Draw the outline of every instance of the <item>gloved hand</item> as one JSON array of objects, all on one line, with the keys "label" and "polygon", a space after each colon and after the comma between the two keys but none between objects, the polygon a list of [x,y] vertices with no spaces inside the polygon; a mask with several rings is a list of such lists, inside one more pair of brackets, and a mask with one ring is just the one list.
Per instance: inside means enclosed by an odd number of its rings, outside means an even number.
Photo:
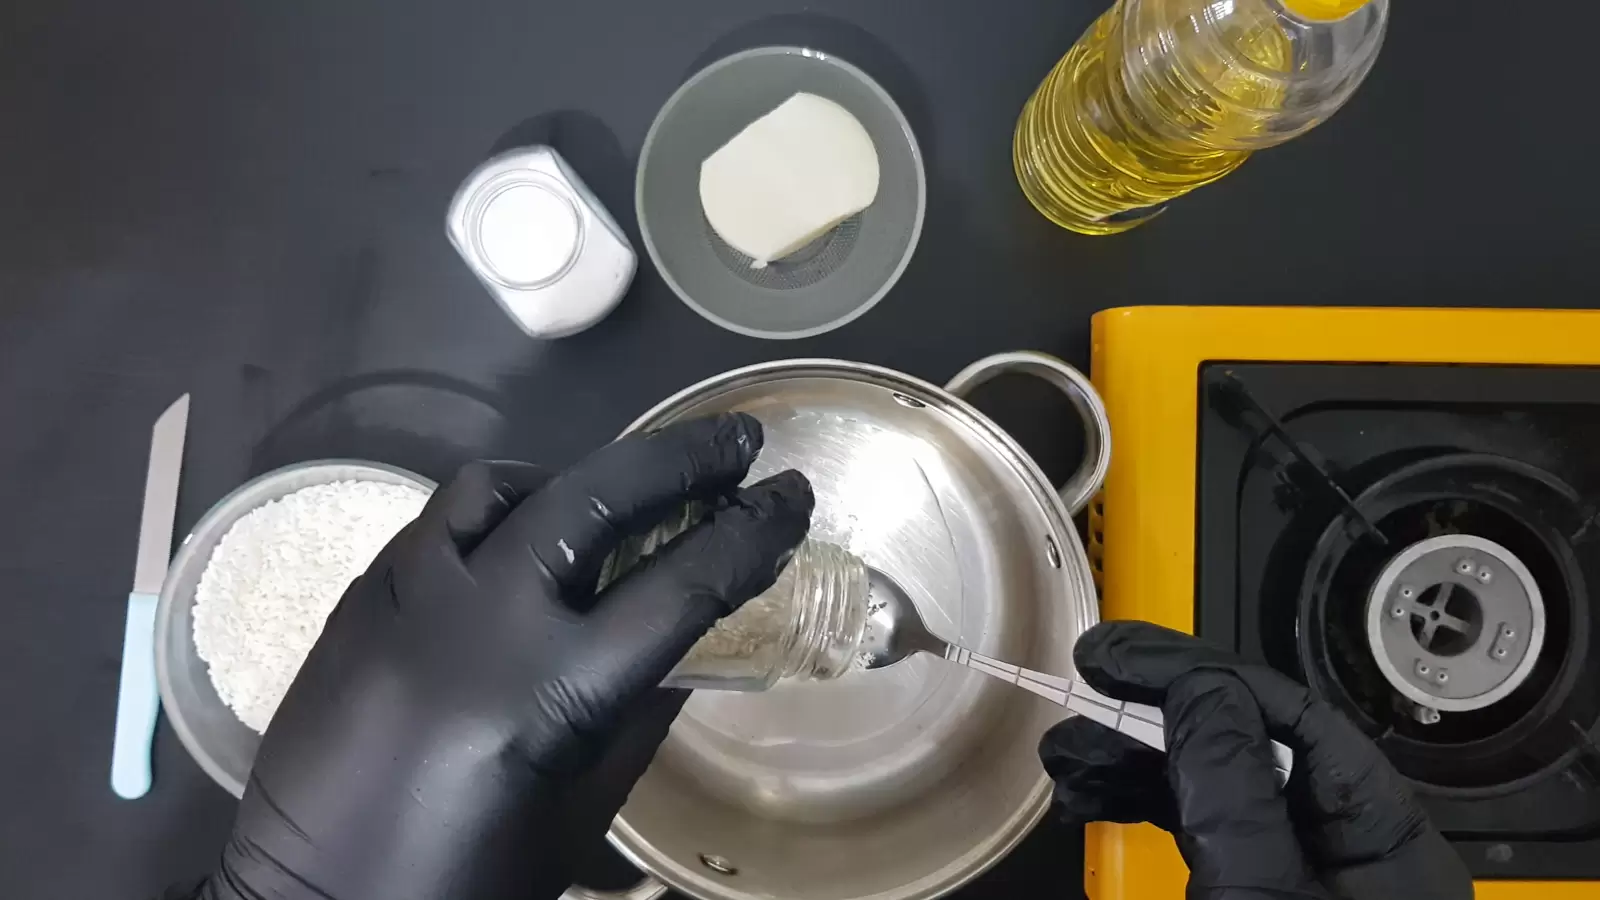
[{"label": "gloved hand", "polygon": [[[1155,751],[1095,722],[1073,717],[1052,728],[1041,741],[1040,756],[1055,785],[1057,807],[1070,821],[1150,822],[1172,833],[1191,872],[1187,896],[1212,900],[1250,900],[1339,897],[1354,900],[1453,900],[1473,897],[1473,885],[1464,864],[1415,804],[1404,781],[1375,746],[1348,719],[1281,674],[1186,635],[1143,622],[1107,622],[1090,629],[1076,642],[1073,658],[1082,679],[1113,698],[1162,707],[1168,753]],[[1268,735],[1290,747],[1295,757],[1289,784],[1280,792],[1273,769]]]},{"label": "gloved hand", "polygon": [[[738,486],[763,444],[759,422],[742,413],[687,423],[612,443],[560,476],[524,464],[478,463],[466,466],[384,550],[341,599],[264,736],[223,860],[198,895],[205,898],[352,900],[551,898],[566,888],[576,852],[596,844],[655,751],[687,694],[656,687],[712,622],[767,588],[808,527],[813,500],[806,478],[791,471],[739,491]],[[717,511],[596,595],[597,572],[623,536],[644,531],[691,499],[710,503]]]}]

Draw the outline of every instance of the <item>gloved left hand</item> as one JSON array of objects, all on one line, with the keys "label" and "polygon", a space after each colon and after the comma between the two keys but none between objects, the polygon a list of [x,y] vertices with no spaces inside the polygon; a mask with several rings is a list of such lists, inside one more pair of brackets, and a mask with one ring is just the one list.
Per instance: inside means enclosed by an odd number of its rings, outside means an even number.
[{"label": "gloved left hand", "polygon": [[[430,500],[421,516],[398,535],[344,595],[273,719],[260,747],[222,863],[198,893],[209,900],[284,898],[359,900],[550,898],[568,886],[576,852],[596,843],[651,758],[687,694],[656,687],[711,623],[770,586],[785,559],[806,533],[814,498],[804,477],[792,471],[738,490],[763,442],[759,422],[744,414],[729,414],[619,440],[558,477],[523,464],[472,464]],[[597,572],[622,538],[648,529],[692,499],[710,504],[716,512],[596,595]]]}]

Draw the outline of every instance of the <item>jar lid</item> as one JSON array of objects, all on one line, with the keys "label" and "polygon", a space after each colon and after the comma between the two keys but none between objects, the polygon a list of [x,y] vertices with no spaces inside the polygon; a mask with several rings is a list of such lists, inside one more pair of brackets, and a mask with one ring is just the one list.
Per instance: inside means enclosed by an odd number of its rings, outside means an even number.
[{"label": "jar lid", "polygon": [[563,277],[577,259],[583,240],[583,220],[572,195],[560,184],[525,170],[505,173],[484,183],[468,201],[469,238],[473,254],[481,261],[484,273],[504,286],[520,290],[541,288]]}]

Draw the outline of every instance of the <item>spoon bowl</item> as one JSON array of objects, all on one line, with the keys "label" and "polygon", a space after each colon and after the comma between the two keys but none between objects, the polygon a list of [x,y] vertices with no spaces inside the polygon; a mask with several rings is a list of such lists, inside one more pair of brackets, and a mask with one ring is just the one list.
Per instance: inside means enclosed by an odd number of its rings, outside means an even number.
[{"label": "spoon bowl", "polygon": [[[868,615],[856,662],[863,669],[872,670],[890,667],[922,651],[1013,684],[1111,728],[1157,750],[1165,750],[1164,720],[1160,708],[1117,700],[1102,694],[1077,679],[1033,671],[967,650],[932,633],[913,600],[893,579],[869,566]],[[1292,752],[1280,742],[1270,742],[1279,785],[1286,783],[1292,768]]]},{"label": "spoon bowl", "polygon": [[919,651],[942,656],[949,643],[934,635],[928,628],[915,604],[897,582],[879,570],[868,567],[868,582],[867,619],[857,656],[858,667],[868,670],[882,669],[899,663]]}]

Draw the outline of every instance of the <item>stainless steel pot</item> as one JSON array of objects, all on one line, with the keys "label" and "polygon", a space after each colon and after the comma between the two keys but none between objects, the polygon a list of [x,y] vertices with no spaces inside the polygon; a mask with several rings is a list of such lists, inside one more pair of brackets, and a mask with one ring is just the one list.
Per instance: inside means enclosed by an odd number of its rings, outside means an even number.
[{"label": "stainless steel pot", "polygon": [[[882,671],[852,672],[832,682],[785,682],[760,695],[697,691],[609,831],[611,843],[647,875],[643,883],[618,896],[573,887],[568,898],[621,897],[650,900],[670,887],[703,900],[930,900],[961,886],[1008,853],[1048,807],[1049,785],[1034,753],[1040,733],[1063,716],[1059,708],[987,677],[923,656]],[[1104,406],[1082,373],[1043,353],[1017,352],[988,357],[960,372],[944,389],[889,369],[838,360],[793,360],[751,366],[708,379],[666,400],[630,426],[629,433],[719,411],[744,410],[762,420],[768,437],[753,478],[794,466],[810,476],[819,498],[812,534],[841,543],[901,583],[934,627],[976,650],[1043,671],[1072,675],[1071,646],[1098,615],[1086,553],[1069,518],[1099,489],[1109,462],[1109,437]],[[1086,424],[1086,460],[1059,493],[1007,433],[959,398],[978,385],[1008,371],[1040,376],[1067,393]]]}]

